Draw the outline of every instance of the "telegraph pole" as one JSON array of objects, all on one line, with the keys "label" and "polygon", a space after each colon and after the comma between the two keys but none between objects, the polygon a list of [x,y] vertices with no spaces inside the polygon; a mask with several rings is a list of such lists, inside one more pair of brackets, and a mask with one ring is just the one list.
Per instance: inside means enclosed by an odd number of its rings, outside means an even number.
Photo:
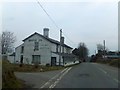
[{"label": "telegraph pole", "polygon": [[60,29],[60,45],[59,58],[59,67],[61,64],[61,49],[62,41],[61,43],[62,33],[62,29]]},{"label": "telegraph pole", "polygon": [[104,55],[103,57],[105,58],[105,40],[103,41],[104,47],[104,53],[103,51]]},{"label": "telegraph pole", "polygon": [[96,54],[96,49],[95,51],[95,56]]}]

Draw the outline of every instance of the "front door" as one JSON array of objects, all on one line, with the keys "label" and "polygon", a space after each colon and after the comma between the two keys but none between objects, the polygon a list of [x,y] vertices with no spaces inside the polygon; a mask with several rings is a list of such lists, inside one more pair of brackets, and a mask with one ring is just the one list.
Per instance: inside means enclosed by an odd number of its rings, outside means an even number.
[{"label": "front door", "polygon": [[23,55],[21,55],[20,60],[20,64],[23,64]]},{"label": "front door", "polygon": [[56,64],[56,57],[51,57],[51,66],[55,66]]}]

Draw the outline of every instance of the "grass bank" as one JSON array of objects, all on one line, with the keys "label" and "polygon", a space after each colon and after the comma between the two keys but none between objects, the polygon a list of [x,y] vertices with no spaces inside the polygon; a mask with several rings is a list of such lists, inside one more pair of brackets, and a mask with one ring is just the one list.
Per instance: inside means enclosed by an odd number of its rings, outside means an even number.
[{"label": "grass bank", "polygon": [[15,90],[17,90],[19,88],[23,88],[24,86],[23,81],[20,80],[15,77],[13,68],[11,64],[6,60],[3,60],[2,63],[2,88],[3,90],[7,88],[7,89],[10,88],[15,88]]},{"label": "grass bank", "polygon": [[[29,65],[23,64],[20,68],[20,65],[18,64],[12,64],[7,60],[3,60],[2,63],[2,88],[3,90],[6,89],[10,89],[8,88],[12,89],[10,88],[17,90],[20,88],[25,88],[29,87],[25,85],[24,82],[25,81],[19,80],[19,79],[15,77],[14,72],[41,72],[50,71],[64,69],[64,68],[74,66],[74,65],[64,66],[66,67],[60,66],[43,66],[41,65],[37,66],[37,68],[33,65]],[[74,64],[76,65],[78,64]]]},{"label": "grass bank", "polygon": [[26,64],[22,65],[22,67],[19,66],[19,64],[10,64],[12,65],[15,72],[41,72],[50,71],[64,69],[64,67],[60,66],[45,66],[39,65],[37,68],[33,65],[28,65]]},{"label": "grass bank", "polygon": [[98,60],[95,62],[105,64],[116,67],[120,68],[120,59],[111,59],[109,60],[104,60],[106,61],[102,60]]}]

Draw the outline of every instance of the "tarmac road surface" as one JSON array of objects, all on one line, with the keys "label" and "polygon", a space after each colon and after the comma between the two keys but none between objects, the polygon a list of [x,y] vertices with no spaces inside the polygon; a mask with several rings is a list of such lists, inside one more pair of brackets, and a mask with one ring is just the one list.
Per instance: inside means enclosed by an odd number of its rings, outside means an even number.
[{"label": "tarmac road surface", "polygon": [[30,73],[17,73],[16,71],[15,75],[19,78],[25,80],[27,84],[32,85],[32,88],[118,88],[120,81],[118,79],[118,68],[112,67],[107,65],[94,63],[85,62],[75,66],[66,68],[64,70],[52,71],[46,72]]}]

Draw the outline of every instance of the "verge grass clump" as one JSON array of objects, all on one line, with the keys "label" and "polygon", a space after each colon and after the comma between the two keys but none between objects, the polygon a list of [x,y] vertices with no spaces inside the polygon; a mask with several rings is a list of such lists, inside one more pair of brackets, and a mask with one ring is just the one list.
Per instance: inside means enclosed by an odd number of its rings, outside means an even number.
[{"label": "verge grass clump", "polygon": [[41,72],[50,71],[64,69],[64,67],[62,66],[50,66],[38,65],[36,69],[35,65],[23,64],[21,68],[19,65],[20,64],[12,64],[13,68],[15,72]]},{"label": "verge grass clump", "polygon": [[2,89],[9,88],[16,88],[16,89],[17,90],[17,88],[21,88],[23,87],[23,85],[22,81],[17,79],[14,74],[14,71],[12,66],[9,62],[8,60],[3,60],[2,63]]},{"label": "verge grass clump", "polygon": [[107,60],[97,60],[97,63],[107,64],[108,65],[120,68],[120,59],[109,59]]},{"label": "verge grass clump", "polygon": [[109,64],[109,65],[114,66],[120,68],[120,59],[116,59],[112,60]]}]

